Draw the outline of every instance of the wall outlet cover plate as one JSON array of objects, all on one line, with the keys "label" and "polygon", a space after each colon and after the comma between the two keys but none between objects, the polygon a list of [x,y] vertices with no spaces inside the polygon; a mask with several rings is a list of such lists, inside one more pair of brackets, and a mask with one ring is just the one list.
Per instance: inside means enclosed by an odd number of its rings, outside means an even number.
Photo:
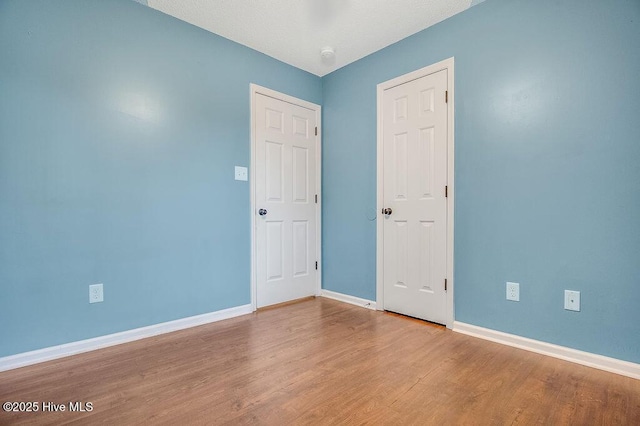
[{"label": "wall outlet cover plate", "polygon": [[564,310],[576,311],[580,311],[580,291],[565,290],[564,305]]},{"label": "wall outlet cover plate", "polygon": [[519,283],[510,282],[506,282],[506,299],[512,301],[519,301]]},{"label": "wall outlet cover plate", "polygon": [[94,284],[89,286],[89,303],[94,303],[103,302],[104,298],[103,289],[103,284]]}]

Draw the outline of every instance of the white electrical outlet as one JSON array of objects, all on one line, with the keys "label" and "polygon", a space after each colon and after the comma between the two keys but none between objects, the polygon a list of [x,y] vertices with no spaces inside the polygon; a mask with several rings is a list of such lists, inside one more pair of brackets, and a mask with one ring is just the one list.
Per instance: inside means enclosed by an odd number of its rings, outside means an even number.
[{"label": "white electrical outlet", "polygon": [[506,282],[506,299],[512,301],[519,301],[519,283],[510,282]]},{"label": "white electrical outlet", "polygon": [[235,180],[243,181],[247,181],[248,179],[248,171],[247,167],[235,166]]},{"label": "white electrical outlet", "polygon": [[564,309],[574,311],[580,311],[580,292],[578,291],[565,290],[564,303]]},{"label": "white electrical outlet", "polygon": [[92,303],[103,302],[104,298],[103,291],[103,284],[99,283],[101,284],[94,284],[89,286],[89,303]]}]

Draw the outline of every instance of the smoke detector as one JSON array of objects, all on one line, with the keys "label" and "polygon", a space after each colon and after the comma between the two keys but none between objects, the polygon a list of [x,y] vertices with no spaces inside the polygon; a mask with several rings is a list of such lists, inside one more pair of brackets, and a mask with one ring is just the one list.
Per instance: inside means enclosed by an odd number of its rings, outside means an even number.
[{"label": "smoke detector", "polygon": [[327,47],[322,48],[320,52],[321,56],[322,62],[329,65],[334,63],[335,61],[335,50],[331,47],[327,46]]}]

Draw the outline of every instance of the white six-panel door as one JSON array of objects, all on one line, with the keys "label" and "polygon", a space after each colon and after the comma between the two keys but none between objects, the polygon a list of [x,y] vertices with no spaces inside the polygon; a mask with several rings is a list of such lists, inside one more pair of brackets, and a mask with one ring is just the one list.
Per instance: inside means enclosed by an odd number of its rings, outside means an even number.
[{"label": "white six-panel door", "polygon": [[256,299],[257,308],[314,295],[316,294],[316,185],[316,111],[312,109],[258,93],[254,94],[255,181],[255,193]]},{"label": "white six-panel door", "polygon": [[385,90],[382,98],[383,106],[383,208],[390,209],[387,213],[378,212],[383,223],[383,273],[384,309],[442,324],[447,323],[447,299],[445,289],[445,279],[447,275],[447,201],[445,197],[445,187],[447,183],[447,106],[445,100],[447,85],[447,70],[442,70]]}]

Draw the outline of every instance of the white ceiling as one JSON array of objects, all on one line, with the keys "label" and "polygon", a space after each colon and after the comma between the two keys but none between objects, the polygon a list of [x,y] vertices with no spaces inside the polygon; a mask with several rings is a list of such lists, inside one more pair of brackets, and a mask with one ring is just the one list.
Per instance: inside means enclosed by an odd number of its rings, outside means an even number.
[{"label": "white ceiling", "polygon": [[[164,0],[148,0],[148,6],[266,54],[289,64],[317,75],[322,76],[469,8],[472,4],[478,4],[477,0]],[[335,49],[335,60],[329,64],[322,61],[320,52],[326,45]]]}]

